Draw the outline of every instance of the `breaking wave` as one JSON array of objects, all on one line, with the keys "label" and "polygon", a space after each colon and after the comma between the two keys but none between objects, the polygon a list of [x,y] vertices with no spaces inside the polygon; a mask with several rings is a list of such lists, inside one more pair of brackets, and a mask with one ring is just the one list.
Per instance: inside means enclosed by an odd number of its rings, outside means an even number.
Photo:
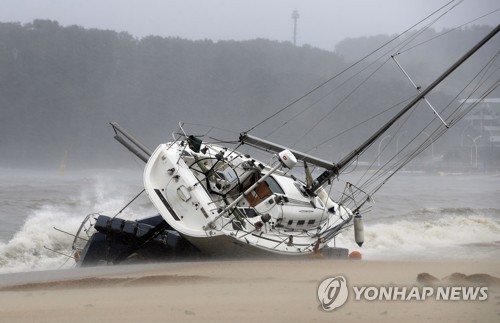
[{"label": "breaking wave", "polygon": [[[56,230],[52,226],[56,226],[62,230],[69,232],[74,232],[78,227],[81,220],[76,217],[70,217],[68,213],[64,211],[50,206],[46,206],[35,212],[32,216],[28,217],[21,228],[9,242],[0,244],[0,273],[25,271],[32,270],[56,269],[66,265],[69,266],[74,263],[72,259],[57,253],[70,254],[72,241],[72,237]],[[50,250],[49,249],[55,250],[56,252]]]},{"label": "breaking wave", "polygon": [[[71,255],[72,249],[73,236],[59,231],[55,228],[71,234],[76,232],[85,216],[90,213],[97,212],[114,215],[136,194],[140,191],[137,185],[132,185],[128,182],[122,182],[96,175],[97,176],[83,180],[66,182],[62,185],[50,185],[51,189],[55,187],[54,199],[47,199],[47,191],[38,192],[40,198],[31,198],[24,209],[28,214],[23,221],[16,225],[15,233],[5,241],[0,241],[0,273],[4,273],[67,268],[74,266],[74,260],[64,255]],[[139,200],[121,214],[119,217],[133,219],[151,215],[153,211],[144,195]],[[34,189],[27,188],[30,193]],[[26,188],[22,188],[23,192],[26,192]],[[11,192],[15,195],[20,192]]]},{"label": "breaking wave", "polygon": [[[33,174],[26,178],[13,177],[1,181],[0,200],[0,218],[2,222],[0,242],[0,273],[67,268],[74,265],[74,260],[58,253],[70,254],[73,236],[54,230],[54,227],[70,233],[75,233],[83,219],[88,213],[99,212],[113,216],[142,189],[140,180],[127,173],[92,173],[92,175],[80,174],[68,179],[41,178],[35,181]],[[366,260],[433,259],[500,259],[500,208],[454,207],[430,208],[416,208],[411,212],[412,202],[418,201],[421,196],[414,194],[405,200],[388,198],[388,202],[382,204],[381,217],[376,217],[369,214],[365,217],[365,241],[362,249],[355,245],[353,229],[348,230],[336,239],[337,246],[361,251]],[[145,194],[119,215],[123,218],[134,219],[152,215],[156,213]],[[486,205],[498,205],[497,197],[486,198]],[[444,200],[441,205],[448,205],[454,201]],[[411,211],[404,213],[398,211],[409,207]],[[29,180],[30,185],[23,184]]]},{"label": "breaking wave", "polygon": [[403,216],[387,218],[379,222],[373,221],[365,223],[365,237],[363,247],[360,248],[353,243],[352,231],[345,232],[337,241],[337,245],[347,244],[352,249],[360,250],[367,259],[498,259],[500,255],[500,209],[488,208],[483,209],[461,208],[438,208],[432,209],[424,208]]}]

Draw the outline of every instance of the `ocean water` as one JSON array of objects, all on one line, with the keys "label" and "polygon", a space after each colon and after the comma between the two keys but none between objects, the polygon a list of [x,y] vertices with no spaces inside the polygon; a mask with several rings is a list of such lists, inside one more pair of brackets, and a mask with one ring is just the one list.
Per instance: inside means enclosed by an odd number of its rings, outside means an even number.
[{"label": "ocean water", "polygon": [[352,231],[347,232],[337,239],[337,245],[362,252],[365,259],[416,260],[500,260],[500,174],[421,174],[402,173],[394,175],[388,182],[374,197],[375,201],[370,212],[364,215],[365,233],[365,242],[361,248],[355,245]]},{"label": "ocean water", "polygon": [[[366,260],[439,260],[443,259],[464,260],[500,260],[500,176],[492,174],[402,174],[395,175],[374,197],[375,201],[370,211],[364,215],[365,225],[365,242],[361,248],[355,244],[352,228],[341,234],[335,241],[335,245],[360,251]],[[74,266],[74,260],[60,254],[70,254],[73,237],[54,229],[54,227],[73,234],[87,214],[98,212],[114,215],[142,189],[142,170],[91,170],[61,174],[54,172],[31,171],[10,169],[0,169],[0,273],[67,268]],[[137,219],[157,213],[144,193],[119,216],[124,218]]]},{"label": "ocean water", "polygon": [[[71,254],[72,236],[59,231],[53,228],[74,234],[87,214],[99,212],[109,215],[114,215],[142,190],[142,170],[132,171],[108,170],[90,170],[78,172],[69,172],[62,175],[55,172],[46,172],[5,169],[0,169],[0,273],[67,268],[74,266],[74,260],[58,253]],[[120,218],[137,219],[157,213],[144,193],[139,198],[120,214]]]}]

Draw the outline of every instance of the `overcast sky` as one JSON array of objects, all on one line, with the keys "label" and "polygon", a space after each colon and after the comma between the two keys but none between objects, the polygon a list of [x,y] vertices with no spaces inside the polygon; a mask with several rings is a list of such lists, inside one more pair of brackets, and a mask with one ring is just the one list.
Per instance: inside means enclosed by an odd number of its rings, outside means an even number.
[{"label": "overcast sky", "polygon": [[[282,41],[291,41],[293,32],[292,11],[297,10],[299,14],[297,45],[307,44],[329,50],[333,50],[336,43],[345,38],[374,35],[383,33],[390,34],[399,33],[450,1],[446,0],[0,0],[0,21],[28,23],[36,19],[49,19],[58,21],[62,25],[78,25],[88,28],[110,29],[117,31],[125,31],[137,37],[155,35],[185,38],[195,40],[199,39],[226,40],[243,40],[261,38]],[[448,14],[436,25],[437,29],[456,26],[500,8],[500,0],[465,0],[458,7]],[[477,22],[494,26],[500,21],[500,10]]]}]

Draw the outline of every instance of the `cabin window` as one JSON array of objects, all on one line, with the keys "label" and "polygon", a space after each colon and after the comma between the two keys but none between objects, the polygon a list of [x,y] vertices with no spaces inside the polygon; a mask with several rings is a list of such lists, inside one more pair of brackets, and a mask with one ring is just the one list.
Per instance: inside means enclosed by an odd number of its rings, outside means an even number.
[{"label": "cabin window", "polygon": [[272,192],[268,186],[267,182],[261,182],[254,190],[249,193],[245,195],[245,197],[252,207],[256,206],[258,204],[263,200],[272,195]]},{"label": "cabin window", "polygon": [[315,219],[312,219],[308,221],[308,225],[311,225],[315,223]]},{"label": "cabin window", "polygon": [[297,226],[300,226],[305,224],[305,220],[298,220],[297,222]]},{"label": "cabin window", "polygon": [[295,182],[294,185],[301,194],[302,196],[307,198],[309,197],[306,192],[304,188],[304,185],[300,184],[302,183]]},{"label": "cabin window", "polygon": [[238,208],[238,209],[242,214],[248,218],[252,218],[258,215],[255,209],[251,208]]},{"label": "cabin window", "polygon": [[274,193],[280,194],[284,195],[285,194],[283,190],[280,186],[276,181],[275,179],[270,176],[271,177],[266,178],[265,181],[268,185],[269,189]]},{"label": "cabin window", "polygon": [[293,220],[289,220],[288,223],[289,226],[293,224]]}]

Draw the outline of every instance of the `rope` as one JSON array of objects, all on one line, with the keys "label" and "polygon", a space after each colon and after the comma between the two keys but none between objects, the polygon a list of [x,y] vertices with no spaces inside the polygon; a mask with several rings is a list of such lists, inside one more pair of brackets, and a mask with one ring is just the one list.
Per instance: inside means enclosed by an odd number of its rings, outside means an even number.
[{"label": "rope", "polygon": [[497,9],[493,11],[483,15],[451,29],[441,33],[440,34],[430,38],[431,39],[426,40],[404,50],[405,51],[400,51],[399,54],[401,54],[408,51],[427,43],[433,40],[441,37],[456,30],[472,23],[485,17],[495,13],[496,12],[500,11],[500,9]]},{"label": "rope", "polygon": [[[293,148],[310,133],[315,128],[332,113],[353,94],[388,61],[387,54],[396,51],[400,54],[408,50],[400,51],[428,29],[437,21],[461,3],[463,0],[458,3],[439,16],[417,32],[390,49],[381,55],[372,62],[330,91],[325,95],[321,97],[310,105],[303,109],[278,127],[275,128],[263,138],[266,138],[275,133],[280,129],[307,111],[330,95],[351,80],[378,62],[383,58],[385,58],[384,62],[381,65],[350,92],[323,117],[307,130],[305,134],[300,137],[292,146]],[[319,144],[315,147],[321,146]],[[442,34],[438,36],[445,35]],[[414,46],[410,48],[417,47]]]},{"label": "rope", "polygon": [[294,100],[290,103],[277,111],[268,117],[261,121],[256,124],[245,132],[250,132],[256,128],[292,106],[306,97],[315,92],[338,77],[359,64],[366,59],[383,48],[411,30],[437,13],[456,0],[452,0],[447,3],[432,13],[394,37],[377,48],[350,65],[338,73],[334,75],[325,81],[321,83],[306,93],[298,98]]},{"label": "rope", "polygon": [[349,128],[321,142],[315,146],[305,151],[307,153],[332,140],[366,123],[391,110],[396,108],[402,104],[407,102],[414,98],[416,96],[413,96],[399,102],[383,111]]},{"label": "rope", "polygon": [[132,203],[146,190],[144,189],[139,193],[129,202],[116,214],[113,217],[113,219],[117,217],[120,214]]},{"label": "rope", "polygon": [[351,91],[337,104],[324,116],[311,127],[305,134],[298,138],[298,140],[292,145],[295,146],[303,139],[315,128],[323,121],[328,117],[336,110],[337,110],[340,105],[350,98],[353,93],[354,93],[364,84],[377,72],[387,63],[388,59],[384,62],[371,73],[359,84]]},{"label": "rope", "polygon": [[[404,156],[392,165],[388,166],[392,159],[386,163],[385,163],[383,167],[369,178],[362,186],[369,186],[381,180],[382,177],[388,174],[390,175],[386,177],[369,193],[372,195],[382,187],[388,179],[389,179],[412,160],[416,156],[426,149],[448,130],[439,123],[439,126],[429,135],[428,139],[423,142],[416,148]],[[477,100],[466,109],[461,109],[463,104],[459,105],[453,113],[460,112],[454,120],[454,124],[464,117],[469,112],[474,108],[486,97],[500,85],[500,80],[498,80],[482,93]],[[432,123],[437,122],[437,116],[407,144],[401,151],[402,151],[418,138]],[[475,93],[488,80],[486,79],[481,82],[469,95],[469,97]],[[481,73],[485,74],[487,65],[492,65],[493,59],[489,62],[476,77]],[[473,82],[473,78],[460,93],[461,93]],[[499,68],[497,67],[492,73],[496,72]],[[393,158],[397,156],[398,152]]]}]

